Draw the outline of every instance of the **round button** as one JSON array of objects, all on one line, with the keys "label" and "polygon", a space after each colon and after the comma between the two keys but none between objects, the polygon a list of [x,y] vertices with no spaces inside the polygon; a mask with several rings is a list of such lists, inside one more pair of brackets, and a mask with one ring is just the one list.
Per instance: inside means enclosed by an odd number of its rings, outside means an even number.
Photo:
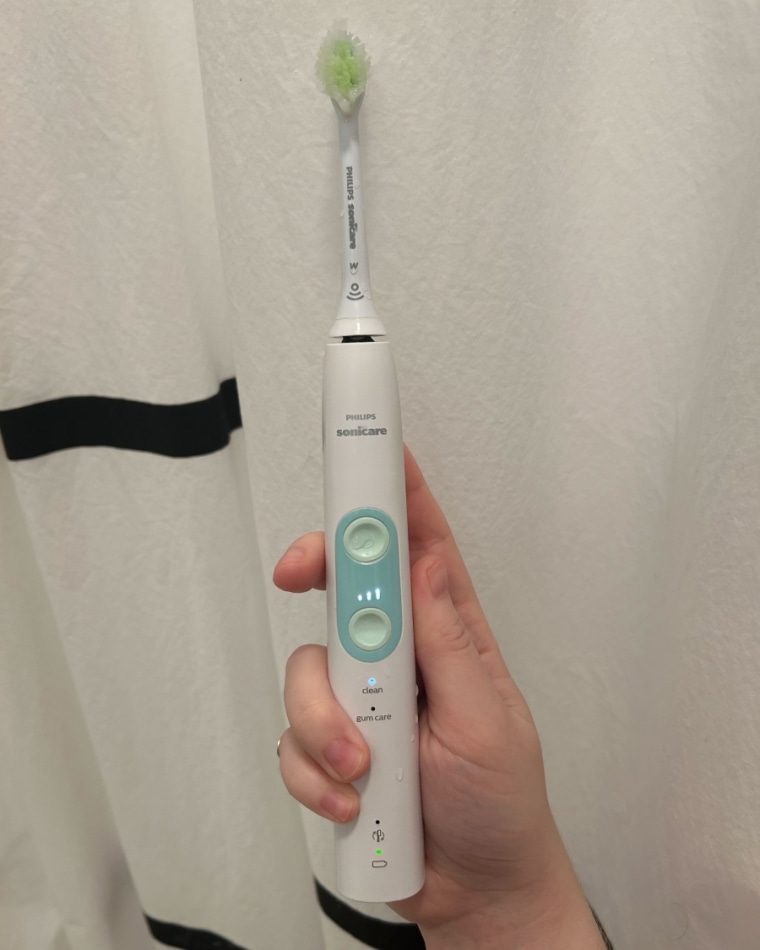
[{"label": "round button", "polygon": [[351,522],[344,531],[343,542],[346,551],[353,560],[363,563],[369,563],[380,559],[388,549],[390,541],[390,534],[388,528],[378,519],[370,517],[361,517]]},{"label": "round button", "polygon": [[376,608],[367,608],[357,611],[351,618],[348,625],[349,636],[356,646],[364,650],[371,651],[379,649],[389,640],[391,633],[391,621],[387,614]]}]

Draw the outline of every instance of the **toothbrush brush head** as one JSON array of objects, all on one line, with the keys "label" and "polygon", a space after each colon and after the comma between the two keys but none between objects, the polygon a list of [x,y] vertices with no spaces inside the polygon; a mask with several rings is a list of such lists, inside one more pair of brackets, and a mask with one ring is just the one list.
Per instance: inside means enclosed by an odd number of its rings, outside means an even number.
[{"label": "toothbrush brush head", "polygon": [[319,51],[316,70],[321,89],[329,96],[344,115],[349,116],[359,107],[369,73],[370,59],[361,41],[355,36],[342,29],[335,29],[328,34]]}]

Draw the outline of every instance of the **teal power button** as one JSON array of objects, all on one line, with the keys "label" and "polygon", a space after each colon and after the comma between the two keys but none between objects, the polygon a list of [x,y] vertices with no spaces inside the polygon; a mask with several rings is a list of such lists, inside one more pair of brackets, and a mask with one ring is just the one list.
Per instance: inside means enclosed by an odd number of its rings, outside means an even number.
[{"label": "teal power button", "polygon": [[380,520],[370,517],[360,517],[349,523],[343,534],[343,544],[348,555],[355,561],[362,563],[370,563],[378,560],[384,556],[388,549],[390,542],[390,535],[387,527]]},{"label": "teal power button", "polygon": [[363,650],[370,651],[378,650],[386,644],[390,638],[392,629],[391,621],[387,614],[377,608],[367,608],[355,612],[348,623],[348,633],[354,644]]}]

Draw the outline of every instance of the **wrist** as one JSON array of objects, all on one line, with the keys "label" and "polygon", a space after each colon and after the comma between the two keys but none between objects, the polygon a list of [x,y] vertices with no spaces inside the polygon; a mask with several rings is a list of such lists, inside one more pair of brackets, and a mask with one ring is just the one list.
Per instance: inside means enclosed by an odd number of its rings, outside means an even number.
[{"label": "wrist", "polygon": [[433,927],[421,927],[427,950],[605,950],[605,944],[569,860],[565,869],[551,880],[543,881],[540,888],[512,894],[494,894],[481,901],[478,907],[456,919]]}]

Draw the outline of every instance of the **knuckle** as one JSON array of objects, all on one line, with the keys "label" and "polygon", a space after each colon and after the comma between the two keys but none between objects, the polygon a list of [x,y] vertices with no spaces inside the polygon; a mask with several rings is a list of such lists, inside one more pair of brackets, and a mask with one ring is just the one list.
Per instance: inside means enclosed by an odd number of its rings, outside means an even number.
[{"label": "knuckle", "polygon": [[333,704],[322,697],[315,697],[301,702],[288,713],[289,722],[294,734],[298,737],[312,736],[326,729],[332,722],[334,718],[334,711]]},{"label": "knuckle", "polygon": [[448,652],[464,651],[469,647],[471,640],[468,629],[459,615],[456,615],[448,620],[439,627],[439,636],[443,644],[446,648]]},{"label": "knuckle", "polygon": [[281,755],[279,761],[281,779],[288,793],[299,802],[305,803],[306,795],[305,791],[308,787],[308,782],[304,782],[304,775],[303,762],[293,746],[297,743],[290,729],[284,734],[283,739],[287,736],[288,742],[283,741],[281,747]]}]

